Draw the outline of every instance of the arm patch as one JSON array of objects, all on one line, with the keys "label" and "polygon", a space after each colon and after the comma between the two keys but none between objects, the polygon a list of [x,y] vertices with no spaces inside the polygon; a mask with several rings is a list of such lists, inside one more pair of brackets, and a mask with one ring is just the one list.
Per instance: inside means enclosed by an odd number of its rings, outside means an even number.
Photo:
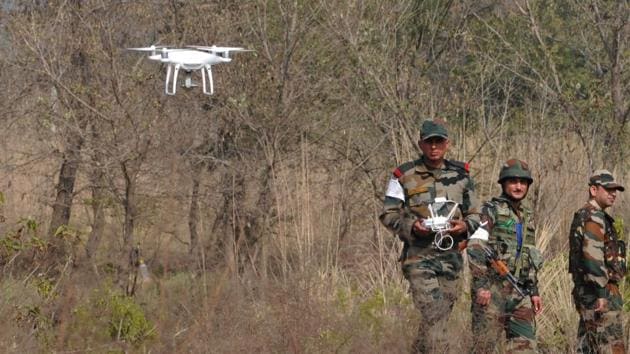
[{"label": "arm patch", "polygon": [[400,200],[404,202],[405,201],[405,197],[404,190],[402,186],[397,178],[393,178],[389,181],[385,195],[388,197],[394,198]]}]

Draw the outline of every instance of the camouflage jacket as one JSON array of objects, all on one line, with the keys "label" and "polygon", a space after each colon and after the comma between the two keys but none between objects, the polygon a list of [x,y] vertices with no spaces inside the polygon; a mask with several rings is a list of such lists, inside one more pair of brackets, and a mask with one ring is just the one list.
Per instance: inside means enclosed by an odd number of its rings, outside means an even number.
[{"label": "camouflage jacket", "polygon": [[[461,162],[445,160],[443,166],[437,169],[429,169],[424,163],[424,157],[403,164],[394,170],[388,185],[380,220],[384,225],[406,243],[405,247],[414,246],[425,248],[431,245],[434,237],[420,237],[414,234],[412,227],[415,221],[429,217],[428,205],[433,202],[436,197],[444,197],[459,203],[459,211],[454,218],[459,218],[478,213],[479,204],[474,192],[474,182],[468,173],[467,166]],[[471,217],[468,222],[474,223],[475,218]],[[476,226],[468,224],[469,230]]]},{"label": "camouflage jacket", "polygon": [[504,281],[497,272],[489,266],[489,262],[482,246],[490,247],[508,267],[511,272],[532,296],[539,294],[538,287],[538,273],[542,267],[543,261],[542,254],[536,247],[536,235],[531,210],[525,207],[520,203],[517,208],[504,194],[483,204],[481,211],[481,226],[473,233],[468,242],[467,253],[469,257],[469,265],[473,280],[472,287],[475,292],[480,288],[488,288],[491,281]]},{"label": "camouflage jacket", "polygon": [[575,213],[569,236],[570,241],[569,270],[576,286],[592,286],[598,298],[606,298],[606,284],[611,283],[617,283],[625,276],[626,270],[625,245],[624,241],[620,240],[614,228],[614,219],[603,210],[595,201],[591,200]]}]

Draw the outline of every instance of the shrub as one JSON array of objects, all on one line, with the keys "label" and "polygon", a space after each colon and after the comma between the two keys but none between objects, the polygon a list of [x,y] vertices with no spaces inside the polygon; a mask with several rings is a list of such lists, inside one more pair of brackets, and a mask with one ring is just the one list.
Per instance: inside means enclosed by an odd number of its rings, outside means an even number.
[{"label": "shrub", "polygon": [[154,327],[147,318],[142,307],[136,303],[134,298],[123,294],[120,290],[113,290],[111,284],[107,283],[100,288],[96,290],[87,303],[81,305],[76,308],[74,325],[79,332],[87,330],[92,333],[79,335],[84,338],[91,337],[99,341],[105,340],[108,338],[133,344],[138,345],[155,335]]}]

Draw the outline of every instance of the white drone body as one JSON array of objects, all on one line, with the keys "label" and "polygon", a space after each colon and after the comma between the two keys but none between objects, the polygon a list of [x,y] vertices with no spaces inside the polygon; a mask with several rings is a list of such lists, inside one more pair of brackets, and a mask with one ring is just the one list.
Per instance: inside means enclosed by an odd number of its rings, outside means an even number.
[{"label": "white drone body", "polygon": [[[429,204],[428,207],[431,217],[424,220],[423,222],[424,226],[435,232],[434,244],[439,250],[446,251],[450,249],[454,246],[454,240],[449,233],[451,226],[450,222],[458,208],[459,204],[458,203],[443,197],[437,197],[432,204]],[[451,204],[451,209],[445,217],[437,214],[436,210],[440,209],[446,204]]]},{"label": "white drone body", "polygon": [[204,94],[211,95],[214,93],[214,89],[212,71],[212,65],[231,62],[230,52],[245,52],[249,50],[239,47],[218,47],[213,45],[209,47],[203,46],[188,46],[185,48],[178,48],[158,47],[154,46],[138,48],[127,48],[128,50],[137,51],[150,52],[149,59],[161,62],[167,65],[167,70],[165,82],[165,93],[168,95],[175,95],[176,91],[178,74],[180,69],[186,70],[186,77],[183,86],[189,88],[198,86],[192,82],[191,74],[193,70],[201,70],[202,78],[202,89]]}]

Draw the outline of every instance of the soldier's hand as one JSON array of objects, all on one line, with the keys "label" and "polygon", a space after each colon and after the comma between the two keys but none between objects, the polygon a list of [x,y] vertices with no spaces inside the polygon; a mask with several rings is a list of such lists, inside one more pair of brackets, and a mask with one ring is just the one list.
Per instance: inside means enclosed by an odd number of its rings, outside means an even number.
[{"label": "soldier's hand", "polygon": [[606,312],[608,307],[608,303],[607,299],[603,298],[598,298],[596,301],[594,311],[597,312]]},{"label": "soldier's hand", "polygon": [[477,290],[476,295],[476,303],[480,305],[485,306],[489,305],[491,298],[491,291],[486,289],[481,288]]},{"label": "soldier's hand", "polygon": [[456,235],[460,235],[466,232],[467,230],[467,224],[462,220],[450,220],[451,227],[450,232],[451,234]]},{"label": "soldier's hand", "polygon": [[431,235],[432,231],[423,224],[422,220],[416,220],[413,225],[413,233],[419,236],[427,236]]},{"label": "soldier's hand", "polygon": [[540,296],[532,296],[531,299],[532,304],[535,315],[539,315],[543,310],[542,300]]}]

